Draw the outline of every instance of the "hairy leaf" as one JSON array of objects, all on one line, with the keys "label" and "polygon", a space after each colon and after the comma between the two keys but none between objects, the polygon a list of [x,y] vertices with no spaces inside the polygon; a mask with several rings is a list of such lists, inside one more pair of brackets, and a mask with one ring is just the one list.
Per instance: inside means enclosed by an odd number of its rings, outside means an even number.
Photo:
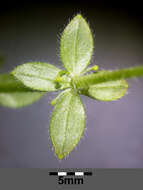
[{"label": "hairy leaf", "polygon": [[78,75],[86,68],[89,63],[92,56],[93,48],[93,41],[91,32],[89,27],[87,23],[84,18],[80,15],[78,13],[78,15],[74,17],[72,21],[68,24],[63,33],[61,39],[60,53],[62,61],[65,67],[71,75]]},{"label": "hairy leaf", "polygon": [[88,92],[88,96],[89,96],[98,100],[107,101],[111,101],[116,100],[120,98],[125,95],[126,92],[128,88],[128,83],[124,80],[119,80],[115,81],[112,81],[101,83],[94,85],[90,86]]},{"label": "hairy leaf", "polygon": [[36,90],[47,91],[55,91],[59,89],[57,88],[62,88],[61,85],[57,85],[56,78],[57,75],[61,70],[55,66],[50,64],[39,62],[34,62],[30,63],[26,63],[15,68],[12,74],[18,79],[26,86]]},{"label": "hairy leaf", "polygon": [[19,81],[15,79],[15,77],[9,74],[1,74],[0,77],[0,105],[7,106],[5,107],[17,108],[25,106],[33,103],[41,98],[45,93],[46,92],[40,92],[32,91],[32,90],[27,88]]},{"label": "hairy leaf", "polygon": [[84,108],[81,102],[80,98],[78,94],[72,90],[67,90],[61,97],[57,104],[56,105],[52,113],[50,125],[50,134],[53,146],[57,155],[58,159],[61,159],[70,153],[72,150],[77,144],[82,136],[85,124],[85,117]]}]

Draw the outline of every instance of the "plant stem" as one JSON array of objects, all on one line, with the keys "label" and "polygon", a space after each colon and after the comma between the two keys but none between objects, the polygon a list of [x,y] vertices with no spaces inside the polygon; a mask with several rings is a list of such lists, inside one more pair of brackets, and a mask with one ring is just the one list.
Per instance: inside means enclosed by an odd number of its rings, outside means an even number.
[{"label": "plant stem", "polygon": [[74,81],[75,84],[77,88],[82,89],[86,89],[91,85],[97,84],[98,83],[105,82],[109,81],[122,79],[136,77],[143,77],[143,66],[139,66],[135,67],[132,67],[118,70],[108,71],[100,71],[96,73],[83,76],[77,76]]}]

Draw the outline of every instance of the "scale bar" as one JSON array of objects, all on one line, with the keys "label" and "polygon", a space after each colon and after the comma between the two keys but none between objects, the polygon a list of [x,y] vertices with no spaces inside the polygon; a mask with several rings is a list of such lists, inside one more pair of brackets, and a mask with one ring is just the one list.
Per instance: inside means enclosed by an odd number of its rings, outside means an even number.
[{"label": "scale bar", "polygon": [[54,176],[92,176],[92,172],[49,172],[49,175]]}]

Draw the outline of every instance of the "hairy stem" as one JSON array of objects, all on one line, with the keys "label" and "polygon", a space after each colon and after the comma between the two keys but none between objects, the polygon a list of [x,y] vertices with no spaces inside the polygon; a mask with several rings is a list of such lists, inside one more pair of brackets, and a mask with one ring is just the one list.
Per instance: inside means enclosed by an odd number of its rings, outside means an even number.
[{"label": "hairy stem", "polygon": [[91,85],[103,82],[109,81],[122,79],[136,77],[143,77],[143,66],[140,66],[136,67],[132,67],[118,70],[108,71],[102,71],[92,74],[94,73],[87,75],[83,76],[79,76],[75,78],[74,82],[77,88],[82,89],[86,89]]}]

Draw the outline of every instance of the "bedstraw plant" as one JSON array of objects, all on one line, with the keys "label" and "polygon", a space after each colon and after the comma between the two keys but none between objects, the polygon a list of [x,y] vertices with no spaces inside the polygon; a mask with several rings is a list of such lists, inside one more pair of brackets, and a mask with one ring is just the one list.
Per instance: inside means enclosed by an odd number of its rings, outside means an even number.
[{"label": "bedstraw plant", "polygon": [[98,66],[88,67],[90,63],[94,47],[92,33],[85,19],[79,14],[74,17],[64,30],[61,36],[60,43],[60,58],[66,70],[62,70],[48,63],[38,62],[34,62],[26,63],[16,67],[10,74],[4,74],[0,75],[0,103],[1,105],[13,108],[17,108],[31,104],[41,98],[46,92],[53,91],[60,91],[60,93],[51,103],[54,107],[51,117],[50,124],[50,135],[52,143],[58,159],[62,159],[70,153],[78,143],[83,135],[85,124],[85,113],[83,105],[80,98],[80,93],[94,99],[101,101],[114,101],[124,96],[128,89],[128,84],[125,78],[127,78],[143,76],[143,66],[134,67],[117,70],[98,70]]}]

